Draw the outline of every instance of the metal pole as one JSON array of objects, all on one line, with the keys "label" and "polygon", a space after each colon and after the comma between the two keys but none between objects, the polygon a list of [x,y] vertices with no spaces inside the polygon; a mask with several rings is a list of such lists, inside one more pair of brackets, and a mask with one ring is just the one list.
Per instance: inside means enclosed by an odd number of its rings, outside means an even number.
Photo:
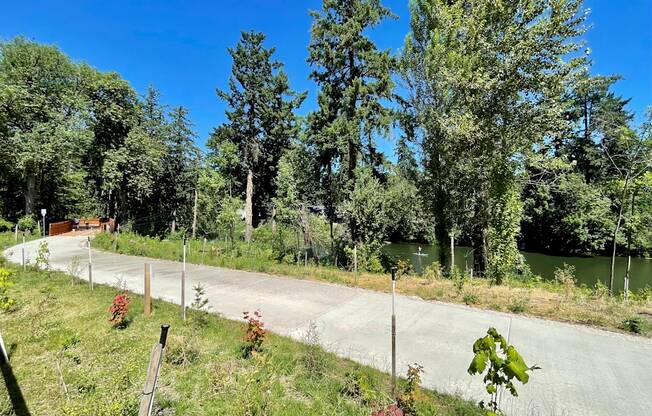
[{"label": "metal pole", "polygon": [[47,236],[46,235],[46,223],[45,214],[44,212],[42,216],[43,218],[43,237]]},{"label": "metal pole", "polygon": [[18,233],[18,224],[16,224],[15,229],[15,241],[17,241]]},{"label": "metal pole", "polygon": [[392,341],[391,339],[392,349],[392,377],[391,382],[392,392],[392,396],[396,398],[396,327],[395,304],[396,273],[397,269],[396,267],[392,267],[391,271],[392,281],[392,306],[391,329],[391,333]]},{"label": "metal pole", "polygon": [[91,290],[93,290],[94,289],[92,272],[92,263],[91,244],[91,240],[90,236],[87,237],[88,253],[88,270],[89,282]]},{"label": "metal pole", "polygon": [[355,284],[357,287],[358,281],[358,270],[357,251],[357,242],[354,246],[353,252],[354,262],[354,268]]},{"label": "metal pole", "polygon": [[23,230],[22,241],[22,262],[23,270],[27,269],[26,268],[25,253],[25,233]]},{"label": "metal pole", "polygon": [[205,247],[206,245],[207,239],[205,236],[203,239],[202,255],[201,258],[201,263],[203,266],[204,262]]},{"label": "metal pole", "polygon": [[185,289],[186,267],[186,249],[187,239],[184,235],[183,244],[183,266],[181,282],[181,299],[182,317],[185,322],[186,319],[185,296]]}]

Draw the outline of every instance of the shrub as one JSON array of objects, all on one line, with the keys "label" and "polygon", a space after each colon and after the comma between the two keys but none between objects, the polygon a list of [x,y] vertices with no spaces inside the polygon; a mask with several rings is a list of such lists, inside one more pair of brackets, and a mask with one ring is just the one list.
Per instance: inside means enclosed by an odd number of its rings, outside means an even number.
[{"label": "shrub", "polygon": [[200,354],[199,350],[192,339],[185,337],[173,337],[166,348],[165,359],[166,362],[174,365],[183,366],[190,364],[197,360],[199,358]]},{"label": "shrub", "polygon": [[7,312],[13,311],[15,307],[15,300],[11,299],[8,293],[9,288],[13,286],[13,284],[10,280],[12,273],[11,271],[0,267],[0,310]]},{"label": "shrub", "polygon": [[48,270],[50,266],[49,261],[50,253],[48,243],[45,241],[41,241],[35,262],[36,269],[41,270]]},{"label": "shrub", "polygon": [[194,322],[201,327],[207,326],[208,321],[207,316],[207,312],[210,308],[209,302],[205,295],[205,290],[202,285],[198,283],[197,285],[193,286],[194,295],[194,299],[190,306],[191,306],[192,313],[191,317]]},{"label": "shrub", "polygon": [[246,311],[242,313],[247,324],[245,336],[245,342],[242,348],[243,358],[249,358],[254,353],[262,351],[262,346],[267,332],[261,319],[262,315],[258,309],[252,313]]},{"label": "shrub", "polygon": [[344,384],[340,390],[341,394],[354,399],[359,400],[363,403],[371,403],[377,401],[377,394],[370,379],[365,374],[358,370],[346,373]]},{"label": "shrub", "polygon": [[478,302],[478,296],[472,293],[466,293],[463,298],[464,303],[467,305],[471,305],[479,303]]},{"label": "shrub", "polygon": [[309,325],[303,340],[307,346],[305,352],[301,358],[302,365],[309,377],[316,378],[322,376],[327,365],[326,361],[326,357],[319,345],[319,335],[317,327],[315,323],[311,321]]},{"label": "shrub", "polygon": [[400,408],[405,416],[417,416],[418,412],[416,406],[417,401],[420,400],[421,392],[420,385],[423,368],[421,365],[415,363],[414,365],[408,365],[408,369],[406,377],[407,382],[404,390],[397,400]]},{"label": "shrub", "polygon": [[397,277],[400,278],[404,276],[407,276],[411,275],[414,271],[412,263],[410,261],[403,259],[398,259],[396,263],[397,273]]},{"label": "shrub", "polygon": [[622,324],[623,328],[631,332],[637,334],[641,334],[647,331],[647,322],[642,317],[638,316],[633,316],[635,317],[630,317],[624,320]]},{"label": "shrub", "polygon": [[571,295],[576,287],[576,282],[575,273],[576,269],[575,266],[569,265],[564,262],[562,268],[556,268],[554,273],[555,281],[563,287],[567,298]]},{"label": "shrub", "polygon": [[0,218],[0,232],[4,232],[11,231],[14,229],[14,224],[2,218]]},{"label": "shrub", "polygon": [[[487,392],[491,396],[488,404],[484,400],[479,402],[480,407],[489,410],[489,415],[497,415],[499,411],[499,389],[504,386],[516,398],[517,392],[513,380],[515,379],[525,385],[529,379],[528,372],[541,368],[536,366],[528,367],[521,356],[512,345],[508,345],[504,337],[498,333],[495,328],[489,328],[486,336],[478,339],[473,345],[474,357],[467,371],[470,375],[482,374],[487,370],[483,380]],[[500,349],[498,352],[497,344]]]},{"label": "shrub", "polygon": [[401,410],[399,406],[395,404],[390,404],[387,408],[373,412],[371,416],[404,416],[404,412]]},{"label": "shrub", "polygon": [[111,325],[115,328],[122,328],[126,327],[127,323],[127,317],[130,301],[127,291],[116,295],[109,309],[111,315],[108,319]]},{"label": "shrub", "polygon": [[427,266],[423,272],[423,277],[430,281],[434,281],[434,280],[443,278],[443,274],[441,266],[438,261],[434,261],[434,262]]},{"label": "shrub", "polygon": [[18,223],[19,229],[32,232],[37,228],[37,223],[35,219],[31,216],[29,215],[25,215],[18,220]]}]

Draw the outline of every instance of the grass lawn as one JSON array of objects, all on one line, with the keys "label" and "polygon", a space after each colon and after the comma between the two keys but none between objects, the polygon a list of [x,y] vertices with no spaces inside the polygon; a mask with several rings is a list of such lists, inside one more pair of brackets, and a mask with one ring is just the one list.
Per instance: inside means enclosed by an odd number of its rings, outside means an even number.
[{"label": "grass lawn", "polygon": [[[652,292],[648,289],[632,295],[630,301],[626,303],[618,296],[609,297],[605,287],[589,288],[553,282],[512,280],[500,285],[493,285],[487,279],[467,279],[460,281],[442,278],[426,278],[419,276],[404,276],[397,282],[397,291],[427,299],[453,303],[462,303],[474,307],[529,315],[549,319],[593,326],[616,331],[631,331],[631,327],[623,323],[627,320],[637,319],[643,322],[639,328],[643,335],[652,336],[650,321],[652,314]],[[190,263],[211,265],[235,269],[263,272],[297,278],[329,282],[388,292],[392,285],[387,275],[360,273],[357,277],[351,272],[329,266],[311,264],[307,266],[278,262],[272,258],[271,250],[256,243],[249,245],[240,242],[232,250],[223,242],[209,242],[204,251],[202,240],[189,241],[189,251],[187,259]],[[94,248],[126,254],[173,260],[180,260],[182,256],[182,244],[180,240],[163,240],[124,232],[116,242],[113,235],[101,234],[94,239]]]},{"label": "grass lawn", "polygon": [[[368,415],[379,406],[389,404],[389,376],[380,372],[337,357],[310,343],[305,344],[268,333],[262,352],[244,359],[241,350],[246,325],[200,312],[192,312],[186,324],[180,320],[178,306],[154,300],[152,317],[143,317],[143,298],[132,293],[128,325],[123,329],[113,329],[107,320],[109,306],[118,289],[99,285],[92,291],[84,284],[80,284],[64,273],[32,270],[24,271],[11,265],[4,264],[0,266],[11,271],[13,284],[8,293],[17,302],[13,312],[0,312],[0,326],[5,344],[10,352],[13,372],[31,415],[136,415],[151,349],[158,340],[161,323],[169,323],[171,327],[156,398],[156,407],[161,415]],[[417,406],[421,415],[481,415],[481,411],[474,405],[454,397],[424,390]],[[0,387],[0,415],[13,415],[6,387]],[[0,244],[8,243],[0,237]]]}]

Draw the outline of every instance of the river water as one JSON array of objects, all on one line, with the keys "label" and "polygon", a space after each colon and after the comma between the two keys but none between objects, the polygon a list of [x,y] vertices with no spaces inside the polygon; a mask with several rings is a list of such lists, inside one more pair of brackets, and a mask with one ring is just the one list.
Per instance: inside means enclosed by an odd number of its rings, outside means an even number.
[{"label": "river water", "polygon": [[[533,273],[539,275],[544,279],[553,280],[555,268],[561,268],[565,262],[576,267],[576,276],[578,284],[583,283],[592,288],[598,280],[608,285],[610,266],[610,257],[603,256],[587,257],[573,257],[555,256],[530,252],[522,252]],[[438,259],[438,247],[434,245],[407,243],[393,243],[385,246],[383,250],[390,255],[411,261],[418,274],[427,266]],[[648,285],[652,287],[652,259],[632,258],[630,277],[630,291],[642,288]],[[455,247],[455,263],[462,270],[473,265],[469,247]],[[627,258],[619,256],[616,260],[616,269],[614,286],[618,292],[624,288],[624,280]],[[422,255],[417,254],[420,246]]]}]

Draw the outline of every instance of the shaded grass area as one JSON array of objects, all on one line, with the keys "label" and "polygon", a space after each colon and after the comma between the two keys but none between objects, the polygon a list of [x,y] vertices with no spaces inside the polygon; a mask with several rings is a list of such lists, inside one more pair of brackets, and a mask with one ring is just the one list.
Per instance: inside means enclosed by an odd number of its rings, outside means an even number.
[{"label": "shaded grass area", "polygon": [[[609,297],[605,287],[590,288],[555,282],[510,280],[502,285],[494,285],[486,279],[462,279],[454,280],[441,278],[438,273],[430,273],[430,277],[403,275],[396,286],[400,293],[417,296],[429,300],[466,304],[473,307],[509,312],[573,323],[594,326],[610,330],[631,332],[631,327],[625,323],[632,319],[642,320],[643,335],[652,336],[650,321],[652,314],[652,292],[648,289],[632,295],[629,302],[624,302],[622,297]],[[361,273],[357,276],[352,272],[325,265],[319,265],[309,262],[307,266],[299,264],[291,264],[275,260],[271,249],[259,243],[246,244],[239,242],[232,246],[226,243],[215,241],[205,244],[200,240],[190,240],[187,258],[188,262],[244,270],[269,273],[303,279],[330,282],[386,292],[390,291],[391,283],[387,275],[366,273]],[[94,247],[125,254],[172,260],[182,260],[182,242],[178,240],[163,240],[124,232],[117,240],[115,236],[101,233],[94,239]]]},{"label": "shaded grass area", "polygon": [[[16,311],[0,314],[0,325],[5,342],[11,352],[11,362],[16,382],[32,415],[136,415],[151,349],[158,340],[161,323],[170,323],[171,327],[156,398],[156,410],[166,415],[369,415],[376,407],[390,403],[388,375],[326,352],[314,344],[299,343],[287,338],[268,334],[262,351],[247,359],[242,358],[244,324],[193,310],[185,324],[179,317],[179,306],[154,299],[152,317],[142,316],[143,302],[141,297],[133,294],[126,328],[117,330],[107,323],[108,308],[118,289],[99,285],[92,291],[85,285],[76,284],[72,277],[59,272],[23,270],[12,266],[3,265],[11,270],[14,285],[8,293],[17,301]],[[454,397],[427,391],[418,403],[419,415],[481,415],[481,411],[474,405]],[[0,388],[0,416],[13,414],[5,385]],[[312,334],[306,340],[314,340],[318,334]]]}]

